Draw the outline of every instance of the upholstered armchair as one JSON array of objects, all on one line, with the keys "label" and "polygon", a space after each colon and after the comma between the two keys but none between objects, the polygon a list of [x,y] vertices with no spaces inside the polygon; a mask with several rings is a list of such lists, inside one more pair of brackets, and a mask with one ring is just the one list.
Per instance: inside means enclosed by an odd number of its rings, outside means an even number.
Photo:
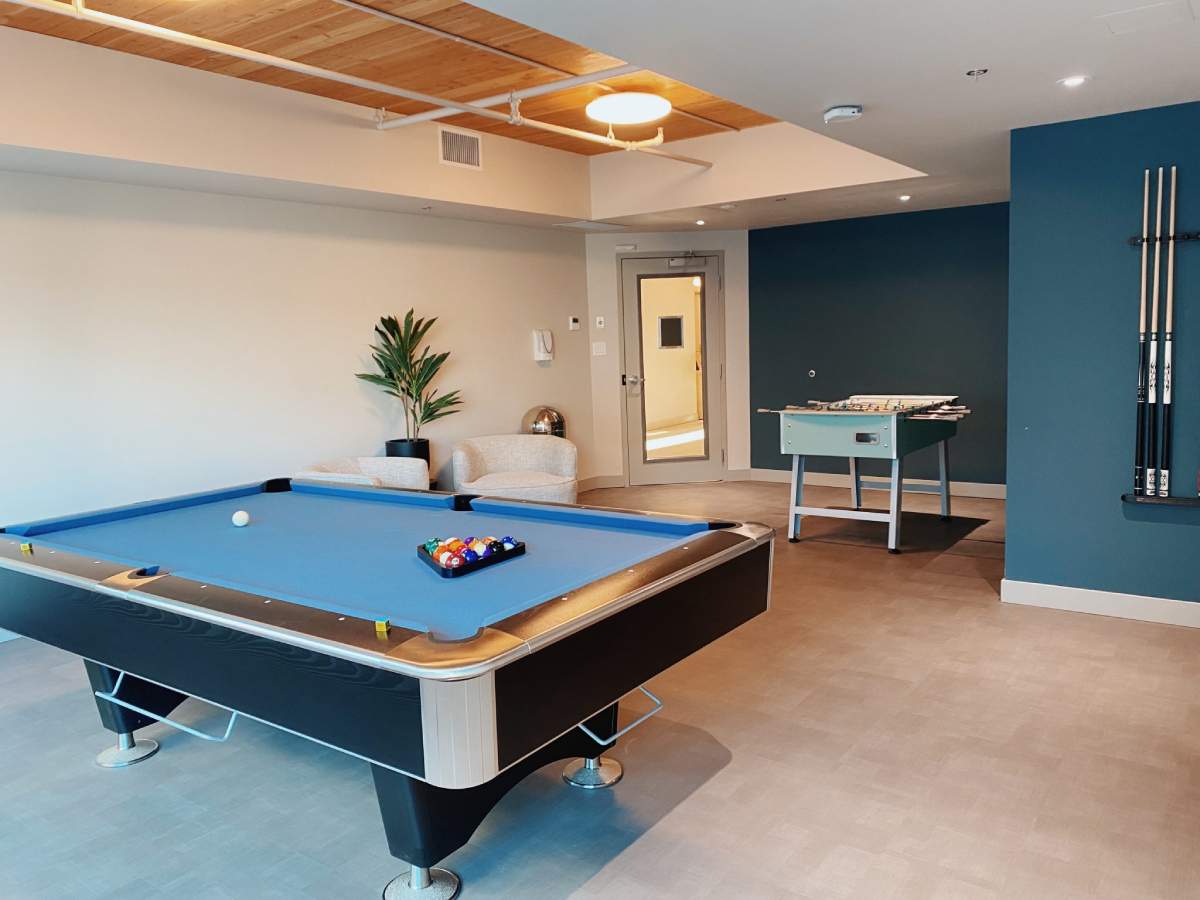
[{"label": "upholstered armchair", "polygon": [[299,479],[425,490],[429,489],[430,480],[428,466],[424,459],[400,457],[348,457],[331,460],[313,465],[297,473],[295,477]]},{"label": "upholstered armchair", "polygon": [[577,494],[577,448],[570,441],[555,436],[530,434],[511,434],[480,437],[461,441],[454,446],[452,459],[455,491],[510,498],[575,503]]}]

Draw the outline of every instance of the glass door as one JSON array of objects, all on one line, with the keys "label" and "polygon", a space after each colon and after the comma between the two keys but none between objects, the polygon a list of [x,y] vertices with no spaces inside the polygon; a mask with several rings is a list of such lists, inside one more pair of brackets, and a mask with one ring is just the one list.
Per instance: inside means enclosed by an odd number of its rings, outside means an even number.
[{"label": "glass door", "polygon": [[627,433],[626,437],[630,485],[719,480],[725,473],[725,441],[723,367],[723,335],[720,294],[719,258],[713,255],[649,259],[626,259],[622,261],[624,364],[623,388],[625,392]]}]

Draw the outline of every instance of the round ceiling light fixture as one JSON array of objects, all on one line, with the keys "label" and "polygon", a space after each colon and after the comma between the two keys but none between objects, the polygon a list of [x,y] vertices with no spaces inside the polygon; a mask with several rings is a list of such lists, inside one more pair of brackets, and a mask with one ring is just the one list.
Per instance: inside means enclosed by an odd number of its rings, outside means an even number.
[{"label": "round ceiling light fixture", "polygon": [[1078,74],[1066,77],[1058,80],[1058,84],[1069,89],[1077,88],[1088,82],[1089,76]]},{"label": "round ceiling light fixture", "polygon": [[697,226],[702,226],[706,224],[706,220],[702,219],[698,219],[694,221]]},{"label": "round ceiling light fixture", "polygon": [[907,194],[899,195],[898,200],[905,203],[909,202],[911,199],[911,195]]},{"label": "round ceiling light fixture", "polygon": [[644,92],[627,91],[609,94],[599,97],[587,104],[585,110],[588,118],[611,125],[627,125],[642,124],[655,121],[668,115],[672,109],[670,101],[658,95]]}]

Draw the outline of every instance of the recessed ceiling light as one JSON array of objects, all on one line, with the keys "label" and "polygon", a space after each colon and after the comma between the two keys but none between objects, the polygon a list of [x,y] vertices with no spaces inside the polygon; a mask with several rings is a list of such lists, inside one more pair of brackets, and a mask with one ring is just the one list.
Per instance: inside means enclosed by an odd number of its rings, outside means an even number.
[{"label": "recessed ceiling light", "polygon": [[989,73],[989,68],[976,68],[966,71],[965,75],[977,81],[978,80]]},{"label": "recessed ceiling light", "polygon": [[588,103],[585,109],[587,116],[591,119],[612,125],[626,125],[647,123],[663,118],[671,112],[673,105],[665,98],[652,93],[627,91],[614,93],[602,96]]},{"label": "recessed ceiling light", "polygon": [[694,223],[698,226],[702,226],[706,224],[706,223],[704,219],[697,219]]},{"label": "recessed ceiling light", "polygon": [[905,194],[901,194],[898,198],[900,202],[907,202],[911,200],[911,195]]},{"label": "recessed ceiling light", "polygon": [[724,203],[719,205],[719,209],[727,211],[732,210],[737,208],[737,203]]},{"label": "recessed ceiling light", "polygon": [[1073,75],[1061,79],[1057,82],[1062,86],[1068,88],[1076,88],[1081,86],[1089,80],[1089,77],[1085,75]]}]

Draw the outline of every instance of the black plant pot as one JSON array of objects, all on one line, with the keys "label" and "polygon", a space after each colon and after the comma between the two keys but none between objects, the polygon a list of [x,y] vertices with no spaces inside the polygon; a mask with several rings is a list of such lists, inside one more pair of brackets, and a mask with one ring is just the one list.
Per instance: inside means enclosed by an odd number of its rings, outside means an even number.
[{"label": "black plant pot", "polygon": [[428,465],[430,461],[430,444],[428,439],[394,439],[386,441],[385,446],[386,455],[390,457],[398,457],[419,458],[424,459]]}]

